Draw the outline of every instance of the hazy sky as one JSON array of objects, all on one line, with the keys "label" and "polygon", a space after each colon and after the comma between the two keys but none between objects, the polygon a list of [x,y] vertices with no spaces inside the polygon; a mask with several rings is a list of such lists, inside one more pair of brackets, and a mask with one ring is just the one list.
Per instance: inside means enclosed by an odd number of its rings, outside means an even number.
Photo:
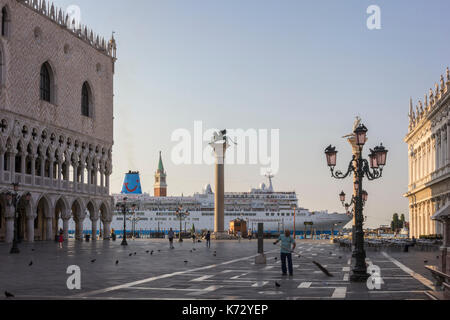
[{"label": "hazy sky", "polygon": [[[408,213],[407,199],[403,198],[408,183],[407,146],[403,140],[407,132],[409,99],[419,100],[437,82],[449,63],[448,16],[450,1],[388,1],[338,0],[320,1],[225,0],[219,1],[197,0],[136,0],[130,1],[108,0],[59,0],[55,3],[64,8],[73,3],[81,7],[82,21],[101,34],[109,37],[113,29],[116,33],[118,56],[115,78],[115,124],[114,171],[111,181],[111,192],[120,192],[124,174],[129,170],[140,170],[143,190],[153,194],[153,176],[161,149],[168,177],[169,195],[190,195],[202,189],[205,184],[214,182],[214,167],[206,165],[174,165],[170,158],[171,150],[177,144],[171,141],[172,131],[183,127],[193,132],[194,120],[203,121],[204,128],[280,129],[280,169],[273,182],[277,191],[297,191],[300,206],[315,210],[343,211],[337,194],[343,189],[349,195],[352,189],[351,180],[337,181],[330,177],[323,152],[327,145],[332,144],[338,147],[338,167],[345,169],[351,156],[351,148],[342,136],[350,132],[356,115],[360,116],[369,130],[368,146],[372,147],[381,142],[389,149],[388,162],[383,179],[365,183],[370,198],[365,211],[369,226],[388,224],[394,212]],[[260,174],[260,165],[226,166],[226,191],[246,191],[266,180]],[[373,3],[381,7],[382,30],[369,31],[366,26],[366,8]]]}]

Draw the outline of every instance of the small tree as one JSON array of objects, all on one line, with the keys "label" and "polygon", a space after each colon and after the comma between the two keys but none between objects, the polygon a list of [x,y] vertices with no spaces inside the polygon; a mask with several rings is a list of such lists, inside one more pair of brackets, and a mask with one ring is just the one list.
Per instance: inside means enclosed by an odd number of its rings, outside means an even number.
[{"label": "small tree", "polygon": [[398,214],[396,213],[393,214],[393,219],[391,223],[391,227],[392,231],[396,232],[399,228],[400,223]]}]

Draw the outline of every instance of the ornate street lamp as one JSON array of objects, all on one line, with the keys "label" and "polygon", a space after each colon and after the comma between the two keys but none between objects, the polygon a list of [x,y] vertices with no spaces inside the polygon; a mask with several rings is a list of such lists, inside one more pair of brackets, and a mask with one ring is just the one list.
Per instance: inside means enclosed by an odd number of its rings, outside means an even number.
[{"label": "ornate street lamp", "polygon": [[[122,202],[117,203],[116,206],[117,210],[121,210],[123,215],[123,222],[124,220],[123,227],[123,238],[121,244],[123,246],[127,246],[128,244],[126,238],[127,238],[126,227],[126,215],[129,209],[128,210],[127,202],[128,198],[126,197],[124,197]],[[134,203],[133,206],[134,208]]]},{"label": "ornate street lamp", "polygon": [[178,209],[176,211],[176,216],[180,217],[179,218],[180,223],[179,236],[179,242],[183,242],[182,235],[182,219],[190,215],[189,211],[187,210],[184,212],[182,212],[182,206],[180,205]]},{"label": "ornate street lamp", "polygon": [[372,150],[369,156],[370,162],[362,158],[362,153],[363,147],[367,140],[367,128],[362,124],[355,129],[354,134],[356,144],[359,148],[358,156],[354,155],[348,166],[348,170],[345,174],[338,170],[335,171],[337,151],[335,147],[330,146],[326,148],[325,152],[328,166],[330,167],[332,177],[338,179],[344,179],[353,173],[355,177],[354,187],[357,191],[357,197],[353,196],[350,203],[345,203],[345,193],[338,194],[340,200],[347,211],[354,204],[355,222],[355,244],[353,252],[354,263],[352,267],[352,272],[350,280],[354,282],[365,282],[370,276],[367,272],[367,268],[365,260],[366,256],[364,245],[364,238],[363,225],[364,219],[363,212],[363,208],[368,198],[368,193],[363,190],[363,177],[365,176],[370,181],[381,178],[384,167],[386,163],[387,150],[382,145],[378,146]]},{"label": "ornate street lamp", "polygon": [[[12,184],[13,188],[13,192],[8,192],[6,195],[7,202],[8,206],[13,206],[14,208],[14,233],[12,246],[10,252],[10,254],[19,254],[20,252],[18,245],[19,240],[18,237],[18,232],[19,224],[18,222],[19,218],[19,214],[17,210],[18,203],[19,199],[19,193],[18,195],[19,187],[19,183],[14,183]],[[25,201],[29,202],[31,198],[31,194],[27,193],[25,196]]]}]

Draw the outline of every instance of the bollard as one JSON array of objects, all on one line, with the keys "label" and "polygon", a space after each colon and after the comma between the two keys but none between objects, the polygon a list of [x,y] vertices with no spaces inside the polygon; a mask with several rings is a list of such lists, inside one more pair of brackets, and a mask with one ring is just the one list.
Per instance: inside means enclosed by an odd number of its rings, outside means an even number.
[{"label": "bollard", "polygon": [[266,264],[266,257],[264,253],[264,247],[263,249],[264,241],[264,237],[263,239],[264,233],[264,224],[262,223],[258,223],[258,235],[257,233],[258,241],[258,254],[260,254],[256,257],[255,258],[255,264]]}]

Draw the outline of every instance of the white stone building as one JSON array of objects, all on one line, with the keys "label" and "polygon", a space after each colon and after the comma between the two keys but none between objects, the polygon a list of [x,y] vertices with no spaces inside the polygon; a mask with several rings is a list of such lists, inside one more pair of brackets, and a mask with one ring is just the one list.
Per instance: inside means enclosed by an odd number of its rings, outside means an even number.
[{"label": "white stone building", "polygon": [[[96,234],[102,220],[104,237],[109,239],[112,214],[112,199],[109,193],[109,179],[112,169],[113,123],[113,79],[116,56],[116,45],[113,37],[108,43],[86,27],[70,21],[67,15],[44,0],[0,0],[1,17],[0,54],[0,241],[12,242],[14,231],[14,207],[6,201],[5,193],[12,190],[12,183],[19,183],[19,200],[17,208],[19,238],[29,241],[54,239],[59,228],[63,228],[67,239],[69,220],[73,219],[77,225],[76,238],[82,239],[84,219],[91,219],[92,232]],[[31,192],[30,202],[23,196]]]},{"label": "white stone building", "polygon": [[441,76],[440,84],[435,84],[435,90],[430,89],[428,94],[425,94],[424,102],[419,101],[415,112],[412,107],[414,102],[410,101],[409,130],[405,140],[409,147],[409,179],[408,192],[405,196],[409,198],[410,228],[410,236],[418,237],[424,235],[442,234],[443,230],[440,222],[430,219],[434,214],[446,206],[450,200],[450,72],[447,67],[446,77]]}]

